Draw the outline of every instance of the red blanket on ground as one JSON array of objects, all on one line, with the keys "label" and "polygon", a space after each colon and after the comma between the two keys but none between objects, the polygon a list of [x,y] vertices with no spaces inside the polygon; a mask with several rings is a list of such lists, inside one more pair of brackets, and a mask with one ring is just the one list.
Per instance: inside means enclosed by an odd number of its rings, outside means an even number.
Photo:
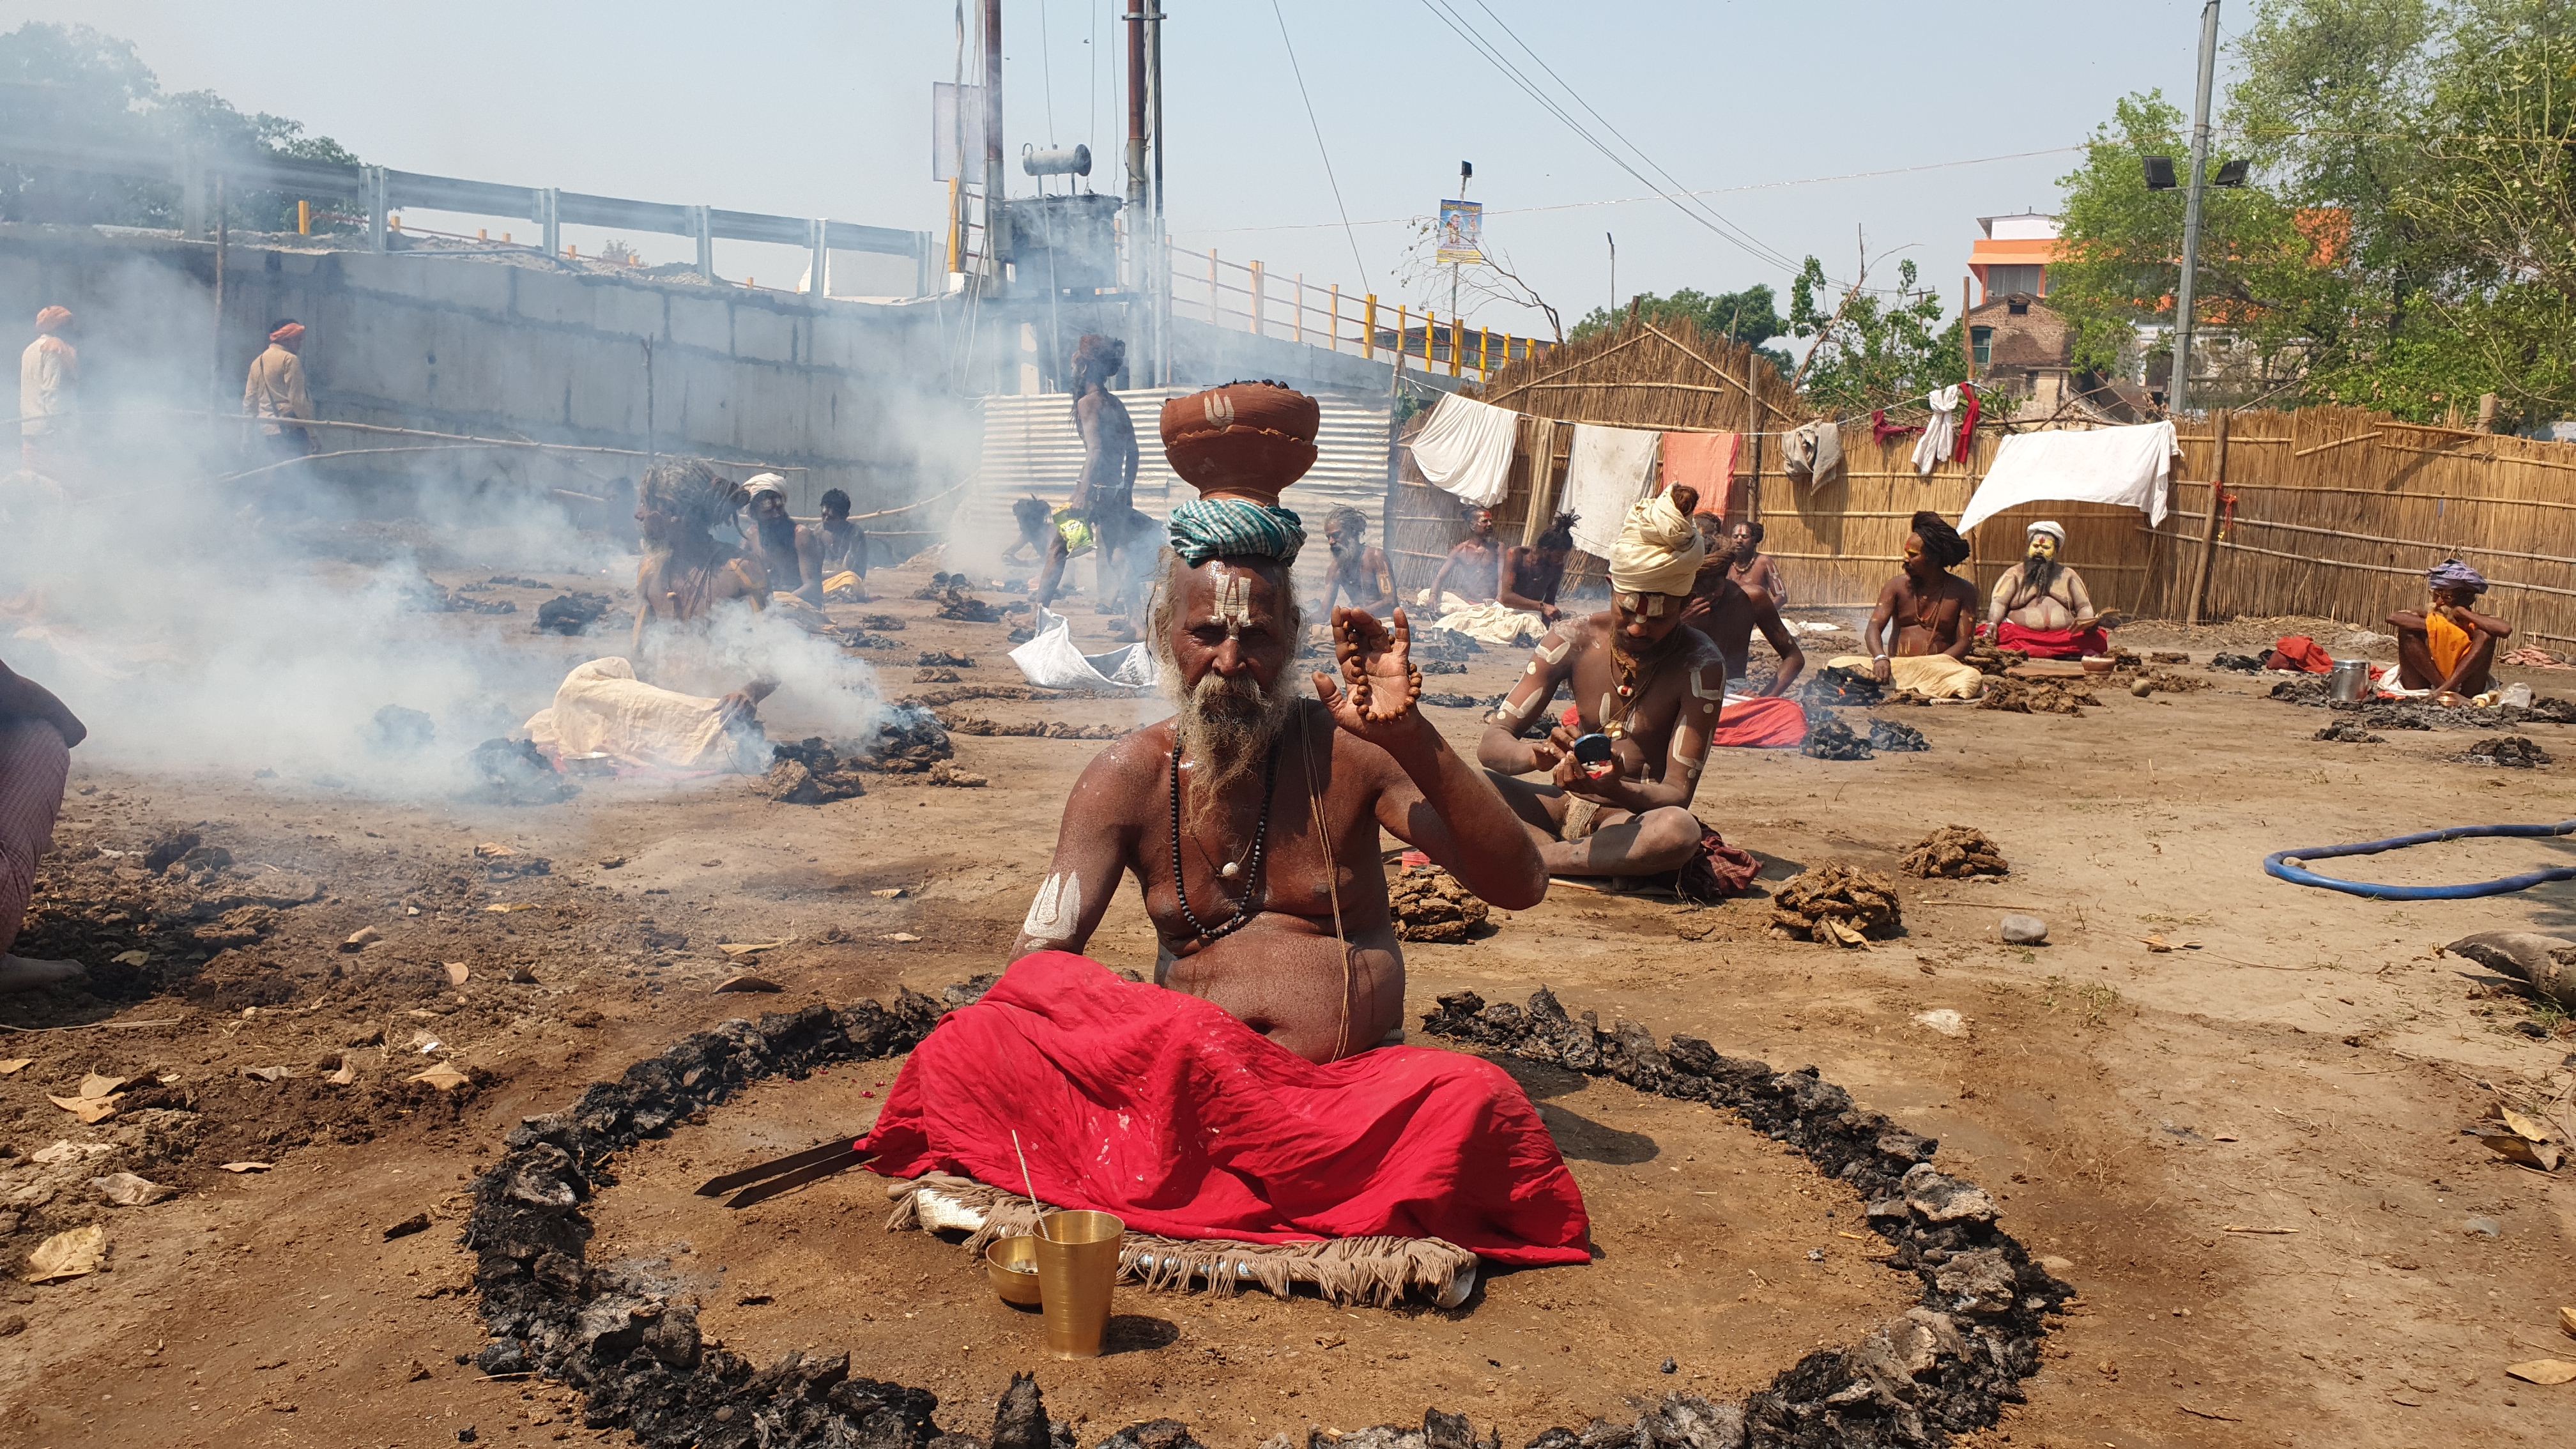
[{"label": "red blanket on ground", "polygon": [[2309,637],[2293,635],[2279,638],[2273,651],[2267,658],[2263,667],[2267,670],[2315,673],[2330,673],[2334,662],[2331,654]]},{"label": "red blanket on ground", "polygon": [[1135,1230],[1176,1238],[1271,1243],[1379,1235],[1437,1238],[1513,1266],[1588,1262],[1588,1218],[1578,1189],[1525,1092],[1499,1068],[1473,1055],[1385,1046],[1325,1066],[1305,1062],[1202,999],[1123,979],[1084,957],[1051,951],[1019,960],[979,1003],[951,1013],[910,1057],[863,1149],[878,1156],[873,1171],[906,1179],[936,1169],[1017,1190],[1023,1182],[1011,1135],[1016,1129],[1037,1198],[1066,1207],[1111,1212]]},{"label": "red blanket on ground", "polygon": [[1809,726],[1802,705],[1791,699],[1770,697],[1747,699],[1730,698],[1723,703],[1718,725],[1711,737],[1711,746],[1745,748],[1795,748],[1804,742]]},{"label": "red blanket on ground", "polygon": [[2080,631],[2069,629],[2040,630],[2028,628],[2006,618],[1996,629],[1995,641],[1998,648],[2022,650],[2032,658],[2055,659],[2079,658],[2084,655],[2106,656],[2111,650],[2105,633],[2097,624]]}]

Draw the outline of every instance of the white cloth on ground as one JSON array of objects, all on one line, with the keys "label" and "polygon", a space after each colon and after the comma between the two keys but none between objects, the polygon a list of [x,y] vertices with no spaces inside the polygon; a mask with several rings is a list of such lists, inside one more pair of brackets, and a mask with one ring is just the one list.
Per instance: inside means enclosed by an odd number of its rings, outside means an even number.
[{"label": "white cloth on ground", "polygon": [[1008,654],[1032,686],[1053,689],[1149,689],[1159,684],[1159,668],[1148,645],[1140,641],[1099,655],[1084,655],[1072,641],[1070,620],[1040,606],[1035,636]]},{"label": "white cloth on ground", "polygon": [[1497,601],[1472,603],[1456,593],[1444,590],[1440,600],[1441,616],[1436,622],[1436,627],[1462,633],[1485,643],[1510,645],[1526,641],[1534,642],[1546,632],[1546,620],[1539,613],[1514,609]]},{"label": "white cloth on ground", "polygon": [[1457,395],[1443,396],[1410,442],[1414,460],[1425,479],[1474,506],[1490,508],[1502,501],[1508,491],[1508,474],[1515,443],[1518,413]]},{"label": "white cloth on ground", "polygon": [[1942,463],[1948,461],[1956,445],[1961,395],[1957,384],[1929,392],[1926,400],[1931,412],[1913,450],[1912,463],[1920,475],[1928,476]]},{"label": "white cloth on ground", "polygon": [[530,717],[524,727],[533,744],[561,755],[606,754],[625,765],[686,770],[758,770],[764,762],[743,757],[740,740],[723,725],[721,700],[684,694],[637,680],[629,660],[611,656],[577,665],[561,682],[552,705]]},{"label": "white cloth on ground", "polygon": [[2127,506],[2145,511],[2153,527],[2165,518],[2175,443],[2174,424],[2165,422],[2079,431],[2070,430],[2015,434],[2002,440],[1991,467],[1971,498],[1957,526],[1963,536],[1986,519],[2015,506],[2044,501],[2082,501]]},{"label": "white cloth on ground", "polygon": [[1607,560],[1612,552],[1632,505],[1646,496],[1652,480],[1660,432],[1577,423],[1574,429],[1560,511],[1578,515],[1572,531],[1577,548]]},{"label": "white cloth on ground", "polygon": [[1837,423],[1830,419],[1809,421],[1788,432],[1783,443],[1783,467],[1789,477],[1802,480],[1810,489],[1845,480],[1846,468]]}]

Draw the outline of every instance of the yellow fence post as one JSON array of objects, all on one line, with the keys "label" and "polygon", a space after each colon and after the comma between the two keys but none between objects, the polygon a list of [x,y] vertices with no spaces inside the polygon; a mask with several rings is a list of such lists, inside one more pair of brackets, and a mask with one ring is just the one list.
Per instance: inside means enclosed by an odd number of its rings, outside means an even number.
[{"label": "yellow fence post", "polygon": [[1376,294],[1366,294],[1364,309],[1363,357],[1367,360],[1373,360],[1378,304]]},{"label": "yellow fence post", "polygon": [[1338,283],[1331,286],[1329,350],[1338,351],[1339,293]]},{"label": "yellow fence post", "polygon": [[1250,290],[1250,331],[1256,335],[1261,335],[1264,329],[1265,297],[1265,271],[1263,262],[1256,260],[1250,264],[1249,278]]},{"label": "yellow fence post", "polygon": [[297,205],[298,235],[310,235],[310,200],[298,200]]},{"label": "yellow fence post", "polygon": [[1401,374],[1407,354],[1406,350],[1409,345],[1409,308],[1404,304],[1399,304],[1398,311],[1397,342],[1394,350],[1396,371]]},{"label": "yellow fence post", "polygon": [[1208,254],[1208,282],[1210,290],[1211,325],[1221,324],[1221,296],[1219,288],[1219,260],[1217,250],[1212,247]]},{"label": "yellow fence post", "polygon": [[1436,330],[1436,314],[1427,308],[1423,360],[1426,373],[1434,371],[1434,334]]},{"label": "yellow fence post", "polygon": [[1449,326],[1449,374],[1453,377],[1462,376],[1462,339],[1460,331],[1460,319],[1453,313]]},{"label": "yellow fence post", "polygon": [[946,271],[953,274],[960,270],[960,249],[962,241],[958,212],[960,180],[952,176],[948,192],[948,210],[949,214],[948,243],[946,253]]}]

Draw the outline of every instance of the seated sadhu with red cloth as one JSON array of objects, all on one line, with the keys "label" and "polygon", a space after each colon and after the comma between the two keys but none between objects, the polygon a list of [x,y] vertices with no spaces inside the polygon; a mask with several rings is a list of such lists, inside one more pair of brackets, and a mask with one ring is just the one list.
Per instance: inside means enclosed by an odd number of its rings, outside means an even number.
[{"label": "seated sadhu with red cloth", "polygon": [[[1585,1262],[1588,1226],[1579,1193],[1525,1093],[1497,1067],[1466,1054],[1381,1044],[1399,1024],[1406,980],[1380,863],[1381,829],[1424,851],[1483,899],[1514,910],[1537,903],[1547,887],[1538,852],[1494,787],[1420,714],[1405,613],[1388,625],[1355,608],[1333,612],[1339,677],[1314,672],[1309,700],[1291,670],[1302,629],[1289,572],[1305,534],[1278,494],[1312,465],[1316,404],[1272,384],[1234,384],[1167,404],[1161,428],[1173,469],[1203,497],[1174,509],[1148,636],[1179,713],[1122,738],[1094,760],[1073,788],[1049,870],[1024,921],[1013,966],[980,1002],[950,1014],[908,1062],[869,1141],[879,1173],[910,1178],[931,1170],[1018,1189],[1017,1129],[1037,1198],[1117,1214],[1134,1232],[1266,1244],[1346,1238],[1438,1239],[1503,1263]],[[1079,955],[1129,874],[1161,942],[1153,985],[1129,981]]]},{"label": "seated sadhu with red cloth", "polygon": [[2022,651],[2032,658],[2063,659],[2106,655],[2111,651],[2103,617],[2095,610],[2080,574],[2058,558],[2065,543],[2065,529],[2056,522],[2040,521],[2028,526],[2026,560],[2005,572],[1990,595],[1987,623],[1997,647]]}]

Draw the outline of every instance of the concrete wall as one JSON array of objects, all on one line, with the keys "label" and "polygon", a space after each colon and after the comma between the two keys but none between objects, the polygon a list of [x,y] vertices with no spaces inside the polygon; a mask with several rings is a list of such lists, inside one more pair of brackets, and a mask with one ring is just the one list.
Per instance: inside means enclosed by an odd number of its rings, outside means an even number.
[{"label": "concrete wall", "polygon": [[[886,304],[630,280],[437,253],[229,249],[221,332],[213,319],[214,246],[162,236],[104,234],[89,228],[0,227],[0,311],[28,319],[49,302],[74,309],[85,368],[85,409],[98,414],[174,404],[238,411],[243,376],[275,318],[295,317],[309,328],[303,354],[318,412],[329,418],[447,432],[641,450],[647,445],[645,340],[653,342],[652,431],[659,451],[805,467],[789,477],[800,513],[827,487],[844,487],[862,512],[941,490],[972,472],[981,438],[973,401],[948,386],[940,303]],[[526,455],[407,455],[398,468],[521,469]],[[643,459],[600,456],[580,461],[583,472],[601,479],[640,474]],[[105,435],[156,425],[141,418],[100,416],[91,425]],[[357,465],[331,462],[332,477],[362,479]],[[355,446],[346,433],[325,436],[325,446]]]}]

